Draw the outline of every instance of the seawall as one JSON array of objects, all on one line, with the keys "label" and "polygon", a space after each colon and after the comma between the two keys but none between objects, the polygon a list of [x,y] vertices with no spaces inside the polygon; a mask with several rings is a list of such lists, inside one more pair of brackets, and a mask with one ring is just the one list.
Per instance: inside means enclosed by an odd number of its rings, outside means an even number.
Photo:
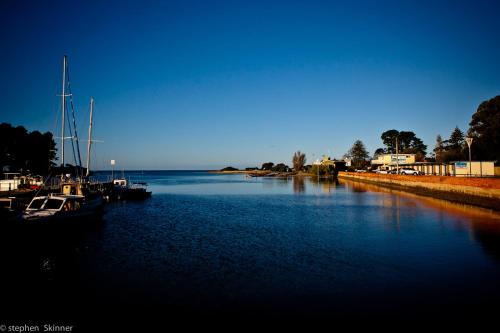
[{"label": "seawall", "polygon": [[415,194],[429,196],[450,201],[473,205],[498,211],[500,211],[500,179],[496,178],[464,178],[441,176],[421,176],[391,175],[368,173],[362,173],[340,172],[338,176],[340,179],[344,179],[374,184],[399,190],[408,191]]}]

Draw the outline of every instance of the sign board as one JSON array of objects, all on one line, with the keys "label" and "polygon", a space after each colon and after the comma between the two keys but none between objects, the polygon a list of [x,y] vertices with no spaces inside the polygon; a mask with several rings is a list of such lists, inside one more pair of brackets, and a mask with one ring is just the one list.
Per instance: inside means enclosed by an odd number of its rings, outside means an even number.
[{"label": "sign board", "polygon": [[395,156],[397,155],[391,155],[391,162],[395,162],[398,161],[399,163],[406,162],[406,157],[405,155],[401,155]]},{"label": "sign board", "polygon": [[463,169],[467,168],[467,164],[469,163],[465,162],[455,162],[455,168],[458,169]]},{"label": "sign board", "polygon": [[115,165],[115,160],[111,160],[111,165]]}]

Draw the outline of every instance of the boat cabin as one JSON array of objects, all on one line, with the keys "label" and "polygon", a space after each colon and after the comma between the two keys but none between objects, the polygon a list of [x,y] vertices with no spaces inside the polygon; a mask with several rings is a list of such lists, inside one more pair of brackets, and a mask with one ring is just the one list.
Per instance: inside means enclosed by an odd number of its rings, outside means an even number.
[{"label": "boat cabin", "polygon": [[127,180],[125,179],[114,179],[113,181],[113,185],[116,186],[123,187],[127,187],[128,185]]},{"label": "boat cabin", "polygon": [[26,210],[29,211],[38,210],[61,211],[75,211],[80,209],[84,201],[84,196],[78,195],[51,195],[45,196],[35,197],[28,206]]}]

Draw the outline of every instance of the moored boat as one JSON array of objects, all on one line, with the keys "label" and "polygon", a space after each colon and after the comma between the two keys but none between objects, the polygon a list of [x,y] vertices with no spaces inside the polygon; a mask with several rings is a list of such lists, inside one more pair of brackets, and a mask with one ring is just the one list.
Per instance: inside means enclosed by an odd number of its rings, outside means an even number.
[{"label": "moored boat", "polygon": [[57,223],[68,224],[76,222],[86,222],[98,217],[102,214],[103,201],[100,197],[89,199],[82,195],[64,194],[51,194],[44,196],[38,196],[34,197],[22,215],[23,222],[40,224],[45,223]]},{"label": "moored boat", "polygon": [[152,192],[147,190],[147,183],[142,182],[138,182],[130,184],[126,179],[122,178],[122,179],[113,179],[114,191],[114,195],[117,200],[140,200],[145,199],[151,197]]}]

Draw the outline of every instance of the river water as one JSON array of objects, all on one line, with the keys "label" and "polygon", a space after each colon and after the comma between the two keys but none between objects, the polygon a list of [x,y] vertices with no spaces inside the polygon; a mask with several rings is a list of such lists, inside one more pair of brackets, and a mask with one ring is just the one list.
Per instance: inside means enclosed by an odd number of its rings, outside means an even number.
[{"label": "river water", "polygon": [[5,318],[53,318],[82,321],[112,309],[136,316],[161,313],[163,317],[230,314],[234,315],[320,317],[327,318],[374,317],[388,313],[399,318],[458,316],[463,314],[496,312],[500,292],[500,214],[489,211],[348,181],[330,182],[300,179],[250,178],[243,175],[221,175],[190,171],[150,171],[146,172],[124,172],[127,178],[148,183],[153,197],[143,201],[109,203],[101,220],[82,235],[68,239],[63,235],[56,235],[33,244],[3,235],[1,293],[4,297]]}]

